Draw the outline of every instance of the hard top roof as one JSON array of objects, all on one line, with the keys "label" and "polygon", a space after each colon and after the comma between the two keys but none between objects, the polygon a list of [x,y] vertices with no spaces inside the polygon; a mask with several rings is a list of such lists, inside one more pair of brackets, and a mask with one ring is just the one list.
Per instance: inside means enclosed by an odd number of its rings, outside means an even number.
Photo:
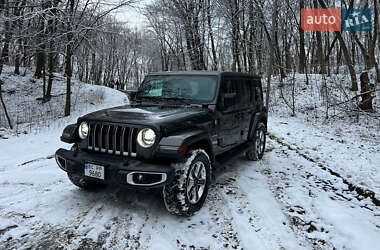
[{"label": "hard top roof", "polygon": [[222,76],[241,77],[260,78],[260,77],[256,75],[252,75],[247,73],[237,72],[230,72],[210,71],[163,71],[161,72],[152,72],[147,75],[150,76],[169,75],[201,75],[208,76],[206,75],[213,76],[217,76],[221,75]]}]

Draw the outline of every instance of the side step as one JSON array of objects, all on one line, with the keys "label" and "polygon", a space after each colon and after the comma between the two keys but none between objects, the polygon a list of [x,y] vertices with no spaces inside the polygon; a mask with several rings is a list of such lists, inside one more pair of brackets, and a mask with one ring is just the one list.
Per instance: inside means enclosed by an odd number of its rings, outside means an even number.
[{"label": "side step", "polygon": [[230,161],[231,161],[237,158],[247,151],[252,144],[252,142],[246,142],[231,149],[226,152],[219,155],[215,157],[215,161],[216,167],[221,166],[219,165],[224,165]]}]

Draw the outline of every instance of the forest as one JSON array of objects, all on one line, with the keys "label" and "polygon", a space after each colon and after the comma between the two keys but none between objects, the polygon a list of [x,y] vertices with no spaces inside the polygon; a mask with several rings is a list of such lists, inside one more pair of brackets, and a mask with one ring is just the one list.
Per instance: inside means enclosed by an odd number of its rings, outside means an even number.
[{"label": "forest", "polygon": [[[64,116],[70,115],[71,99],[71,81],[73,77],[90,84],[108,86],[120,89],[135,89],[147,73],[154,71],[199,70],[238,71],[259,75],[266,79],[272,79],[268,76],[278,77],[277,86],[282,86],[285,78],[296,74],[304,74],[309,85],[309,74],[317,74],[328,77],[341,74],[349,76],[349,90],[343,85],[345,99],[336,100],[333,105],[353,103],[356,109],[373,111],[372,103],[373,95],[376,91],[376,83],[380,82],[379,57],[380,44],[379,33],[379,4],[378,0],[366,1],[344,0],[340,2],[324,0],[161,0],[146,1],[142,6],[135,0],[109,1],[97,0],[75,1],[47,0],[0,0],[0,76],[4,65],[14,66],[14,74],[23,75],[26,69],[33,70],[35,79],[43,79],[42,98],[43,102],[49,102],[56,73],[62,73],[66,78],[66,99],[64,104]],[[370,8],[372,13],[373,30],[364,32],[316,31],[304,31],[300,24],[301,8],[341,8]],[[131,27],[117,18],[114,11],[127,8],[138,8],[138,12],[145,16],[146,22],[138,27]],[[369,71],[373,77],[364,82],[364,86],[360,88],[360,74]],[[289,96],[288,107],[293,107]],[[359,97],[364,97],[363,101],[358,101]],[[6,104],[2,102],[3,110]]]}]

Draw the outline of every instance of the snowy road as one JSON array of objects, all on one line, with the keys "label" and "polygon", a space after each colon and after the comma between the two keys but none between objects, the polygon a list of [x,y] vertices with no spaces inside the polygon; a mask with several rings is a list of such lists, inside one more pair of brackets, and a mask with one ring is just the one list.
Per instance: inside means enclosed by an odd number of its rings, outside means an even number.
[{"label": "snowy road", "polygon": [[334,166],[322,165],[315,159],[286,146],[287,142],[272,135],[267,144],[267,151],[262,162],[248,162],[242,157],[218,170],[204,208],[196,215],[190,218],[182,218],[169,215],[166,211],[159,192],[151,193],[142,193],[111,187],[93,192],[82,191],[71,184],[63,172],[59,170],[52,155],[57,147],[64,146],[57,140],[59,131],[35,136],[26,136],[0,141],[1,152],[0,159],[0,249],[22,249],[26,248],[49,249],[57,249],[61,247],[69,249],[92,249],[96,248],[119,249],[317,249],[378,249],[378,240],[380,236],[380,210],[373,200],[360,195],[346,184],[343,177],[338,177],[327,171]]}]

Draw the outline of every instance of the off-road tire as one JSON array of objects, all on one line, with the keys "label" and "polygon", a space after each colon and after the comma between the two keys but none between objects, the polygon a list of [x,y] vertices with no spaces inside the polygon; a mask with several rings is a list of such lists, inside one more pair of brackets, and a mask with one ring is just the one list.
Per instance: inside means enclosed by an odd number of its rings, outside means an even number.
[{"label": "off-road tire", "polygon": [[[184,161],[180,163],[173,164],[175,169],[175,174],[174,178],[172,182],[164,186],[163,191],[163,197],[165,205],[168,211],[172,214],[180,216],[186,216],[188,217],[193,215],[201,209],[206,199],[211,181],[211,162],[209,157],[207,153],[202,149],[195,149],[189,151]],[[206,182],[204,187],[203,192],[198,201],[194,204],[191,202],[187,191],[189,179],[189,175],[195,166],[200,161],[205,168],[206,176]]]},{"label": "off-road tire", "polygon": [[92,181],[83,179],[83,176],[78,175],[69,173],[67,173],[69,180],[76,186],[82,189],[87,190],[92,190],[104,187],[105,185],[105,184]]},{"label": "off-road tire", "polygon": [[[247,160],[253,161],[257,161],[262,159],[263,156],[265,151],[266,135],[266,126],[262,122],[258,123],[255,129],[254,134],[252,138],[252,145],[250,149],[246,152],[246,156]],[[262,147],[258,147],[258,142],[261,141],[262,145]],[[261,139],[258,137],[262,137]]]}]

